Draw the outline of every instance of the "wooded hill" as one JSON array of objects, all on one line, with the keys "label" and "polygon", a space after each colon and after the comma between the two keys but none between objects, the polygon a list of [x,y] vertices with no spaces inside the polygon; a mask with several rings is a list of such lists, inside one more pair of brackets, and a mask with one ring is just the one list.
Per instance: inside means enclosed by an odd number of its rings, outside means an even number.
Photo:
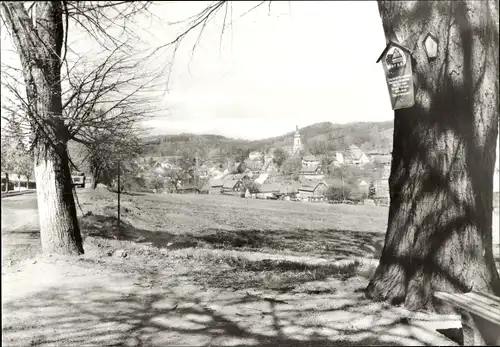
[{"label": "wooded hill", "polygon": [[[343,124],[335,124],[328,122],[316,123],[299,129],[302,141],[306,150],[313,154],[324,154],[330,151],[341,151],[354,144],[366,151],[376,150],[380,152],[389,153],[392,149],[392,141],[393,121],[383,122],[363,122]],[[201,135],[191,134],[169,135],[156,135],[145,138],[144,156],[176,156],[188,153],[195,154],[201,158],[222,156],[221,157],[229,156],[235,153],[237,149],[262,151],[268,148],[275,148],[292,145],[294,130],[281,136],[252,141],[225,137],[218,135]]]}]

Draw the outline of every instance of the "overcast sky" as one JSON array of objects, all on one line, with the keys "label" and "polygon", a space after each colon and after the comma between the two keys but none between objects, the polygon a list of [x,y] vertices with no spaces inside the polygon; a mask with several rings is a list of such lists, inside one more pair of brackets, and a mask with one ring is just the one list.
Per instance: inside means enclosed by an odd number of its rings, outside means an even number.
[{"label": "overcast sky", "polygon": [[[316,122],[327,121],[336,123],[391,120],[393,116],[382,67],[374,62],[385,47],[385,40],[376,2],[285,2],[272,2],[270,12],[268,6],[263,6],[242,18],[238,16],[253,6],[256,2],[235,2],[233,6],[233,26],[227,28],[221,42],[221,25],[223,21],[223,11],[206,29],[200,45],[191,58],[191,44],[197,36],[196,31],[181,48],[181,52],[175,61],[174,76],[170,88],[170,93],[164,100],[166,106],[171,108],[170,114],[149,123],[162,133],[177,133],[181,132],[212,133],[250,139],[255,139],[278,135]],[[179,2],[174,8],[168,3],[159,4],[154,13],[169,19],[195,13],[204,3]]]},{"label": "overcast sky", "polygon": [[[169,110],[146,124],[158,133],[171,134],[186,132],[218,134],[248,139],[256,139],[279,135],[316,122],[327,121],[336,123],[391,120],[393,116],[382,67],[375,62],[386,44],[376,2],[320,2],[308,1],[301,2],[273,1],[270,9],[264,5],[242,17],[240,16],[259,2],[232,2],[232,11],[228,8],[227,20],[233,19],[233,24],[227,26],[222,36],[221,30],[225,12],[221,10],[217,17],[206,26],[203,36],[193,56],[192,46],[199,34],[195,30],[184,42],[176,56],[168,93],[158,99],[158,104]],[[170,40],[181,29],[167,23],[181,20],[202,10],[209,2],[156,2],[151,10],[160,20],[145,17],[136,24],[150,33],[143,34],[144,40],[155,46]],[[7,33],[2,32],[2,60],[6,59],[5,50],[10,44]],[[164,64],[168,64],[168,57],[164,57]],[[80,40],[78,46],[86,46]]]},{"label": "overcast sky", "polygon": [[[207,26],[193,56],[192,47],[199,33],[195,30],[178,50],[167,95],[159,95],[157,104],[169,111],[147,123],[159,134],[173,134],[186,132],[218,134],[248,139],[256,139],[279,135],[317,122],[326,121],[337,123],[392,120],[393,116],[382,67],[375,62],[386,45],[376,1],[291,1],[273,1],[270,10],[266,4],[242,17],[240,16],[259,2],[232,2],[227,15],[228,22],[232,18],[233,22],[221,36],[224,10]],[[157,46],[169,41],[179,32],[180,28],[168,24],[186,18],[202,10],[211,2],[168,1],[154,3],[150,11],[158,17],[146,16],[137,20],[137,33],[144,39],[145,45]],[[18,57],[10,51],[11,45],[8,33],[1,31],[2,64]],[[89,44],[80,40],[75,47],[84,51]],[[158,59],[158,64],[169,64],[169,56]],[[79,40],[72,30],[70,41]]]}]

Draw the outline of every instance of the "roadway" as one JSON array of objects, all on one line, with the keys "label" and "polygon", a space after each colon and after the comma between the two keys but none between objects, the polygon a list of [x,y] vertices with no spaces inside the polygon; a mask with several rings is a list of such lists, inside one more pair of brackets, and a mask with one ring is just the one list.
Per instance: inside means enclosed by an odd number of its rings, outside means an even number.
[{"label": "roadway", "polygon": [[30,245],[37,246],[39,243],[39,221],[36,191],[19,195],[1,198],[1,218],[2,248],[2,254],[9,253],[14,250],[12,246],[21,246]]},{"label": "roadway", "polygon": [[7,197],[1,199],[1,228],[2,234],[16,232],[24,232],[39,228],[37,199],[36,192],[24,193],[26,194]]}]

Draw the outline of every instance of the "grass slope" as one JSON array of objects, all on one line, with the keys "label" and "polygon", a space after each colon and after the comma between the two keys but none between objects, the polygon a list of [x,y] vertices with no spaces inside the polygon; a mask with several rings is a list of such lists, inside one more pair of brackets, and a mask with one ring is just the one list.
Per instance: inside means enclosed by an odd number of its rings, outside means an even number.
[{"label": "grass slope", "polygon": [[[103,346],[226,345],[255,346],[420,345],[455,345],[424,325],[409,323],[416,315],[400,308],[366,300],[361,292],[371,275],[383,242],[387,209],[382,207],[309,204],[279,201],[260,201],[218,196],[168,195],[124,195],[122,203],[123,224],[120,232],[116,228],[116,196],[106,191],[79,193],[82,210],[80,214],[86,254],[78,258],[46,257],[37,254],[36,243],[32,244],[30,252],[20,251],[16,262],[3,268],[3,344],[11,346],[67,346],[72,345]],[[22,261],[22,255],[34,258]]]}]

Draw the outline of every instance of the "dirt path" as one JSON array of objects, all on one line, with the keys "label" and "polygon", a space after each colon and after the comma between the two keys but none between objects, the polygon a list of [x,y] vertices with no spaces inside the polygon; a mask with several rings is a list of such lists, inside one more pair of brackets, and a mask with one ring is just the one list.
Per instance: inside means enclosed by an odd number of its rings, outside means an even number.
[{"label": "dirt path", "polygon": [[86,256],[77,261],[49,258],[26,262],[4,269],[2,298],[3,344],[11,346],[39,345],[44,346],[61,346],[80,345],[91,346],[114,345],[128,346],[209,345],[326,346],[363,344],[388,345],[455,345],[430,329],[416,323],[409,325],[401,319],[410,315],[402,309],[369,302],[361,294],[355,292],[366,285],[366,279],[358,277],[343,281],[335,279],[319,283],[308,283],[291,293],[283,294],[274,291],[238,290],[223,290],[200,285],[190,275],[190,266],[155,267],[147,271],[128,271],[136,268],[141,259],[109,257],[100,259]]},{"label": "dirt path", "polygon": [[[39,257],[39,234],[34,221],[26,224],[27,218],[19,218],[19,209],[31,208],[29,197],[16,198],[6,209],[2,208],[2,221],[13,220],[2,225],[2,257],[10,253],[2,268],[2,342],[9,346],[174,346],[178,345],[217,346],[312,346],[367,345],[457,345],[436,332],[433,324],[403,309],[365,300],[360,290],[366,287],[368,276],[357,270],[350,275],[338,273],[336,266],[356,260],[364,264],[376,262],[376,252],[383,236],[374,233],[315,229],[316,223],[304,231],[287,230],[288,217],[280,230],[260,232],[262,246],[250,249],[231,247],[231,237],[250,238],[253,234],[246,229],[216,234],[199,231],[195,236],[203,236],[203,243],[193,248],[168,249],[169,239],[164,247],[156,248],[136,237],[163,237],[176,228],[190,231],[195,222],[182,219],[171,225],[165,215],[155,211],[156,230],[151,224],[131,229],[132,239],[114,239],[111,226],[104,223],[92,225],[92,230],[99,235],[85,238],[85,255],[77,259]],[[152,219],[152,206],[124,201],[124,220],[127,215],[126,209],[141,209],[134,220],[140,222]],[[104,204],[89,201],[89,197],[81,202],[103,214],[98,207]],[[216,235],[229,242],[228,249],[218,248]],[[109,256],[109,249],[127,250],[127,257],[121,257],[118,251]],[[338,223],[334,217],[331,222],[322,221],[325,228]],[[456,327],[460,322],[455,318],[450,318],[450,326]],[[256,214],[251,221],[261,223],[262,216]],[[217,212],[221,220],[226,218],[226,210]],[[33,216],[25,211],[24,216]]]}]

